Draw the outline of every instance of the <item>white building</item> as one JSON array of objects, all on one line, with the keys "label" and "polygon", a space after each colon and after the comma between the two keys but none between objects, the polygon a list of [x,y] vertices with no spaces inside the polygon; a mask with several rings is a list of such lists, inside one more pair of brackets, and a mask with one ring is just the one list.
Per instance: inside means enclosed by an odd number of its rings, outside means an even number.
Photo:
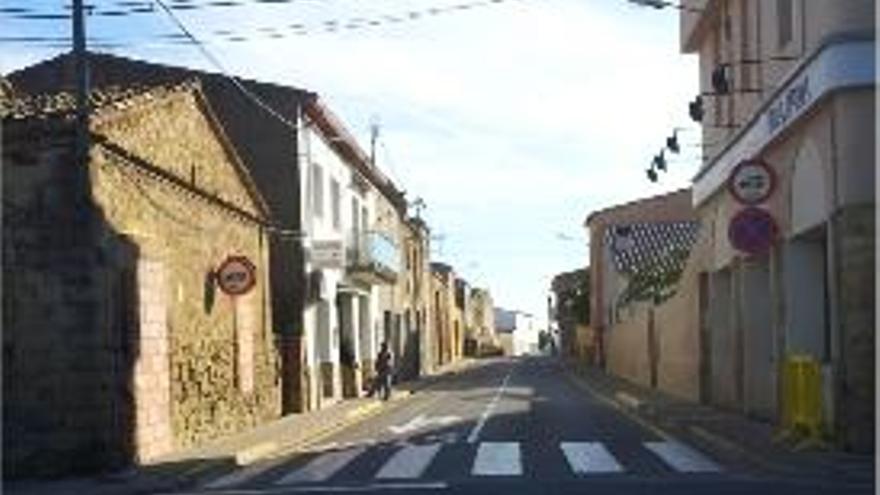
[{"label": "white building", "polygon": [[398,248],[392,239],[374,230],[378,190],[375,186],[378,176],[366,156],[338,119],[316,99],[305,108],[304,124],[300,130],[300,178],[304,193],[301,200],[306,238],[306,271],[309,288],[304,312],[306,369],[310,370],[308,378],[310,410],[346,397],[358,397],[370,368],[369,364],[377,351],[380,338],[379,285],[394,282],[399,270]]},{"label": "white building", "polygon": [[500,340],[505,356],[537,355],[539,351],[539,340],[540,328],[534,316],[529,313],[517,310],[510,310],[494,307],[496,332]]}]

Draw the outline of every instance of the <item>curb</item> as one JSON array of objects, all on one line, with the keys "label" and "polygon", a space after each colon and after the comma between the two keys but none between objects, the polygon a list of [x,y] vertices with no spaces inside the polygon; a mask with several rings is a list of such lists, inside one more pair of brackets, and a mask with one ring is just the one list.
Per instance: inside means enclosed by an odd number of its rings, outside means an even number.
[{"label": "curb", "polygon": [[[325,427],[316,429],[313,434],[297,441],[285,444],[280,444],[274,441],[264,442],[236,452],[235,457],[236,465],[241,466],[251,464],[258,461],[270,459],[292,453],[302,448],[320,441],[329,436],[377,414],[386,409],[385,403],[377,401],[364,404],[345,413],[344,418]],[[388,407],[401,403],[417,393],[434,386],[436,382],[420,379],[408,391],[401,390],[388,401]],[[431,378],[445,379],[480,364],[478,359],[436,375],[432,375]]]},{"label": "curb", "polygon": [[614,396],[615,401],[622,405],[630,408],[638,412],[642,407],[644,403],[642,400],[626,392],[622,391],[617,391]]},{"label": "curb", "polygon": [[[615,398],[608,397],[605,393],[600,392],[586,382],[584,378],[572,373],[569,373],[573,383],[586,391],[609,406],[618,411],[637,424],[665,440],[674,440],[674,436],[653,422],[648,420],[637,413],[638,409],[630,410],[627,404],[633,403],[624,399],[624,404],[617,400],[617,396],[626,397],[634,399],[631,395],[619,391],[615,394]],[[637,398],[636,402],[641,403]]]},{"label": "curb", "polygon": [[640,425],[659,435],[668,439],[676,438],[667,431],[673,431],[677,436],[687,438],[691,442],[710,450],[735,459],[737,463],[747,465],[777,475],[803,475],[803,469],[770,459],[761,452],[756,450],[747,448],[723,436],[696,425],[681,425],[671,424],[654,415],[645,414],[650,408],[648,402],[623,391],[617,391],[612,399],[604,393],[598,391],[587,383],[585,378],[573,372],[574,381],[581,384],[584,388]]},{"label": "curb", "polygon": [[[274,441],[264,442],[236,452],[235,457],[238,466],[245,466],[260,461],[274,458],[289,454],[316,442],[379,413],[387,407],[380,402],[372,402],[360,406],[349,411],[338,421],[331,423],[326,426],[313,429],[311,433],[303,438],[287,443],[279,443]],[[407,394],[390,399],[388,407],[407,398],[412,394]],[[237,462],[241,458],[244,462]]]}]

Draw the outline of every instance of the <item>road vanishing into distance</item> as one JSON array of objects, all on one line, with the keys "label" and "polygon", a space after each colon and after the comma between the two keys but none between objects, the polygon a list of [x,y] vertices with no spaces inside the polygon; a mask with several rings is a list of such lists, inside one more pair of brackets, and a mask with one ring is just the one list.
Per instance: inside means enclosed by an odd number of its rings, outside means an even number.
[{"label": "road vanishing into distance", "polygon": [[872,487],[834,484],[808,476],[788,478],[757,472],[743,466],[726,465],[615,408],[608,399],[594,393],[560,362],[547,356],[522,358],[498,358],[456,374],[407,399],[391,403],[381,414],[362,421],[295,453],[246,466],[208,480],[192,490],[168,493],[210,495],[242,495],[320,493],[443,493],[488,495],[503,494],[710,494],[782,495],[872,493]]}]

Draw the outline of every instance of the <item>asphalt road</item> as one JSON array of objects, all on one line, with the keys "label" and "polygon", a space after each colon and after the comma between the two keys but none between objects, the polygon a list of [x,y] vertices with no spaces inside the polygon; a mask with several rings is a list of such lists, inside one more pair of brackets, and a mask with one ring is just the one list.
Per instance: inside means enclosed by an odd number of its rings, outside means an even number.
[{"label": "asphalt road", "polygon": [[497,359],[444,380],[411,398],[388,406],[387,412],[350,427],[309,447],[306,451],[248,466],[204,483],[198,490],[184,493],[238,495],[317,493],[445,493],[486,495],[490,493],[535,494],[725,494],[819,494],[872,493],[864,487],[816,484],[805,480],[770,478],[733,466],[727,466],[654,428],[636,421],[583,388],[552,358]]}]

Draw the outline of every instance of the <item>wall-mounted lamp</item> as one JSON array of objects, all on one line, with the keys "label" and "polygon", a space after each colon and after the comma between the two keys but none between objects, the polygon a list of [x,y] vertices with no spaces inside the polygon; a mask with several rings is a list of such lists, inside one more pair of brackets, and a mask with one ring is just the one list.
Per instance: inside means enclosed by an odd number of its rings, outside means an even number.
[{"label": "wall-mounted lamp", "polygon": [[703,100],[701,95],[697,95],[694,101],[688,103],[688,112],[691,119],[696,122],[701,122],[704,116],[705,112],[703,105]]},{"label": "wall-mounted lamp", "polygon": [[681,150],[680,145],[678,141],[677,130],[674,130],[672,136],[666,138],[666,146],[672,153],[679,154]]},{"label": "wall-mounted lamp", "polygon": [[667,162],[664,154],[664,150],[661,150],[659,154],[654,157],[652,163],[652,168],[656,168],[658,170],[663,171],[667,171]]},{"label": "wall-mounted lamp", "polygon": [[672,8],[688,12],[698,13],[704,10],[664,0],[627,0],[631,3],[644,7],[650,7],[656,9]]}]

